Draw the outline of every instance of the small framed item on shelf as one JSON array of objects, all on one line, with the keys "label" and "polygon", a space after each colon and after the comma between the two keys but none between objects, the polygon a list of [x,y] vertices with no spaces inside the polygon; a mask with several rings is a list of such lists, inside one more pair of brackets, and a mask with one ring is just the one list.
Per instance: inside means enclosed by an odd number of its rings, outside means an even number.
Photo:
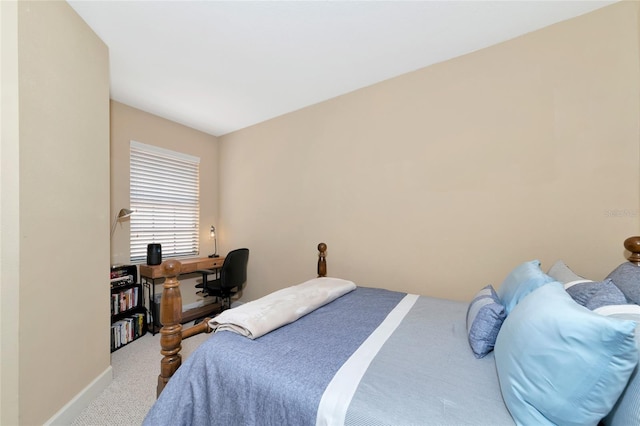
[{"label": "small framed item on shelf", "polygon": [[112,266],[110,275],[111,297],[111,352],[112,352],[141,337],[147,332],[146,309],[143,302],[144,299],[142,286],[137,279],[137,267],[134,265],[123,265],[121,266]]}]

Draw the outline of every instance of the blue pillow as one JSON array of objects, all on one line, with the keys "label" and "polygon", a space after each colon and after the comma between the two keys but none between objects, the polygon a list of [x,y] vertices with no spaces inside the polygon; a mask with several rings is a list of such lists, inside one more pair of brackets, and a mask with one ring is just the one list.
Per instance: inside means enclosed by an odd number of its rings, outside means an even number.
[{"label": "blue pillow", "polygon": [[505,307],[507,314],[525,297],[534,290],[547,283],[555,281],[554,279],[544,273],[540,268],[540,263],[537,259],[519,264],[505,279],[498,290],[497,294]]},{"label": "blue pillow", "polygon": [[606,279],[602,282],[584,281],[569,285],[565,284],[565,288],[568,294],[579,304],[591,310],[604,306],[611,305],[622,305],[627,303],[625,296],[617,286],[613,283],[611,279]]},{"label": "blue pillow", "polygon": [[469,344],[476,358],[482,358],[492,351],[501,326],[506,316],[506,312],[495,291],[491,285],[488,285],[478,292],[468,307],[466,320]]},{"label": "blue pillow", "polygon": [[497,370],[503,398],[516,423],[526,425],[534,424],[595,425],[609,412],[622,392],[638,362],[638,352],[634,338],[635,322],[602,316],[583,307],[574,302],[559,282],[540,287],[519,303],[505,320],[498,336],[494,350]]},{"label": "blue pillow", "polygon": [[626,297],[628,301],[636,304],[640,304],[640,267],[630,262],[625,262],[612,271],[606,278],[610,278],[613,282],[623,293]]},{"label": "blue pillow", "polygon": [[610,280],[605,280],[602,287],[598,289],[594,295],[589,300],[585,306],[586,307],[591,310],[610,305],[620,305],[626,303],[626,298],[619,288]]}]

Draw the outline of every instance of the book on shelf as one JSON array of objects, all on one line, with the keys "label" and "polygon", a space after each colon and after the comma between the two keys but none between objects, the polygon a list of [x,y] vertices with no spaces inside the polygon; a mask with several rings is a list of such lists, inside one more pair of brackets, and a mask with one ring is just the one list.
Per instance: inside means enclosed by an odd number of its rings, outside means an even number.
[{"label": "book on shelf", "polygon": [[143,335],[144,329],[144,320],[145,314],[143,313],[137,313],[132,316],[135,318],[135,337],[139,337]]},{"label": "book on shelf", "polygon": [[111,326],[111,349],[114,350],[122,346],[127,344],[143,335],[145,331],[144,313],[136,313],[128,317],[115,322]]},{"label": "book on shelf", "polygon": [[112,293],[111,297],[112,301],[111,313],[113,315],[135,308],[139,306],[140,296],[140,290],[139,285],[116,293]]},{"label": "book on shelf", "polygon": [[110,273],[110,278],[113,279],[121,278],[130,275],[134,276],[134,282],[137,275],[137,270],[135,265],[123,265],[119,266],[112,266]]},{"label": "book on shelf", "polygon": [[111,277],[110,283],[112,288],[122,287],[123,286],[133,284],[135,283],[135,279],[133,275],[129,274],[129,275],[112,278]]}]

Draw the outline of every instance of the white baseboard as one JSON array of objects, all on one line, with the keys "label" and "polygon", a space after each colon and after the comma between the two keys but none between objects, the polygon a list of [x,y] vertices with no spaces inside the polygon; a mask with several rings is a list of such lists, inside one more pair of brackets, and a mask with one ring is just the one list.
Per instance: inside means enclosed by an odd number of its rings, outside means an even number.
[{"label": "white baseboard", "polygon": [[43,425],[69,425],[81,414],[83,410],[109,386],[113,378],[113,371],[110,364],[105,371],[97,377],[87,386],[53,416],[48,420]]}]

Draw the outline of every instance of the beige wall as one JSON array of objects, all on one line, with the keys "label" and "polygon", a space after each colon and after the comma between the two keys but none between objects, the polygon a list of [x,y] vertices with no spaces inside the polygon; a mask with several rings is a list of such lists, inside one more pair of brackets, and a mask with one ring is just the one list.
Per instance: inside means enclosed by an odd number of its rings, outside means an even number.
[{"label": "beige wall", "polygon": [[[100,40],[65,2],[20,2],[2,7],[2,23],[13,27],[16,44],[7,57],[3,43],[2,60],[17,61],[20,78],[7,81],[3,72],[2,209],[2,346],[14,345],[8,358],[2,357],[2,424],[43,424],[105,371],[110,371],[109,344],[108,272],[109,264],[109,73],[107,48]],[[17,97],[8,108],[20,107],[5,115],[5,83],[13,86],[11,93]],[[9,114],[13,118],[7,123],[16,130],[5,140],[4,120]],[[9,169],[3,166],[13,160]]]},{"label": "beige wall", "polygon": [[624,260],[623,239],[638,232],[639,184],[638,3],[621,3],[477,52],[426,68],[221,137],[220,211],[223,251],[246,245],[251,251],[246,300],[309,278],[315,273],[316,246],[321,240],[329,244],[328,274],[351,279],[360,284],[465,300],[489,282],[498,287],[505,275],[520,262],[538,258],[545,269],[560,257],[581,274],[599,279]]},{"label": "beige wall", "polygon": [[[131,140],[195,156],[200,158],[200,249],[202,257],[214,252],[214,244],[210,236],[210,225],[218,226],[218,147],[217,138],[131,107],[118,102],[111,101],[111,219],[115,218],[120,209],[129,207],[129,149]],[[129,221],[125,220],[118,224],[111,241],[111,256],[112,264],[129,264]],[[201,299],[195,295],[196,278],[182,277],[181,282],[181,291],[184,305],[198,303]],[[157,292],[161,292],[162,288],[158,285]]]},{"label": "beige wall", "polygon": [[580,273],[599,279],[623,259],[622,239],[638,232],[639,185],[638,4],[624,2],[505,43],[325,102],[220,138],[220,149],[215,138],[113,102],[112,141],[109,155],[108,53],[106,48],[65,2],[2,2],[2,110],[0,244],[0,312],[2,339],[0,358],[0,424],[42,424],[108,367],[107,263],[127,263],[127,221],[115,232],[110,256],[107,230],[118,209],[128,206],[128,142],[133,139],[202,157],[202,251],[211,252],[207,231],[210,224],[219,225],[222,252],[245,245],[252,250],[246,300],[311,277],[315,270],[315,246],[320,240],[329,243],[329,275],[350,278],[362,284],[467,300],[483,284],[498,283],[516,263],[538,257],[545,266],[562,257]]},{"label": "beige wall", "polygon": [[0,424],[16,424],[18,417],[18,405],[19,329],[18,325],[19,305],[19,264],[19,171],[18,164],[19,160],[18,139],[19,130],[18,113],[18,53],[17,4],[13,2],[0,2],[0,101],[0,279]]}]

